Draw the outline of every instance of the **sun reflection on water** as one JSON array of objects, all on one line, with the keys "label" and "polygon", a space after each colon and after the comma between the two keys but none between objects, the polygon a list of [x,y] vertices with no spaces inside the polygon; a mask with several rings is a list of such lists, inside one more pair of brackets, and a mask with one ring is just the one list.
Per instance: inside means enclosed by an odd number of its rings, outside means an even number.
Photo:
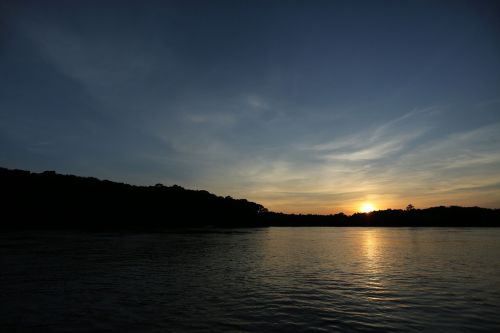
[{"label": "sun reflection on water", "polygon": [[363,230],[362,239],[362,245],[364,250],[364,254],[366,258],[366,263],[373,263],[378,257],[378,249],[379,245],[378,243],[379,241],[377,235],[377,231],[375,230]]},{"label": "sun reflection on water", "polygon": [[364,257],[363,264],[363,275],[365,276],[364,280],[366,284],[365,287],[368,289],[366,295],[367,299],[371,301],[384,301],[386,292],[386,282],[387,278],[382,256],[383,238],[380,230],[367,230],[363,230],[361,239],[363,252],[362,255]]}]

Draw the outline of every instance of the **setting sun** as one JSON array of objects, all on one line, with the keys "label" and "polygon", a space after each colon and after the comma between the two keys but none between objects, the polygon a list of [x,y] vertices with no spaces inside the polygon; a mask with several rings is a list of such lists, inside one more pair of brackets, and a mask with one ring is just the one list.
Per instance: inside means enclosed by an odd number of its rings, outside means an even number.
[{"label": "setting sun", "polygon": [[373,204],[369,203],[365,203],[361,205],[361,212],[364,213],[368,213],[374,211],[376,208]]}]

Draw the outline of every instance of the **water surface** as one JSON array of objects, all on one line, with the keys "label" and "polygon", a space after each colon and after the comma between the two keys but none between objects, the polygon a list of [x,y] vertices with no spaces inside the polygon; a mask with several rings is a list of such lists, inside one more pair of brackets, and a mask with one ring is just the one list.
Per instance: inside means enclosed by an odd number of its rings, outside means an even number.
[{"label": "water surface", "polygon": [[97,330],[136,331],[354,331],[492,331],[500,329],[500,229],[410,228],[267,228],[263,229],[217,230],[210,232],[187,230],[155,234],[126,234],[61,232],[39,233],[0,233],[0,294],[2,305],[0,313],[0,331],[37,331],[42,330],[83,332]]}]

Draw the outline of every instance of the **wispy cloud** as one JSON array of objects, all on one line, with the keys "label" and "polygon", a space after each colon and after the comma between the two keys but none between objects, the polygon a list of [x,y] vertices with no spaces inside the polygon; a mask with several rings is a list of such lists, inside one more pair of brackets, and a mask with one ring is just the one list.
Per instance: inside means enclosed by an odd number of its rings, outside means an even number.
[{"label": "wispy cloud", "polygon": [[[329,142],[311,145],[303,148],[315,151],[320,159],[324,159],[330,161],[364,161],[381,159],[398,152],[402,150],[410,143],[423,135],[430,129],[431,125],[428,123],[417,122],[413,124],[413,119],[419,116],[429,117],[433,108],[421,110],[415,110],[395,119],[389,121],[371,130],[364,133],[357,133],[344,138],[337,138]],[[406,124],[400,124],[405,121],[409,122]]]},{"label": "wispy cloud", "polygon": [[236,118],[234,114],[228,113],[216,113],[206,114],[201,113],[197,114],[187,114],[186,116],[187,120],[193,123],[202,124],[211,124],[223,126],[228,126],[233,124],[236,122]]},{"label": "wispy cloud", "polygon": [[101,35],[96,36],[79,30],[72,29],[54,22],[38,19],[31,20],[20,20],[16,22],[18,30],[38,48],[39,57],[51,64],[52,68],[73,81],[79,88],[86,91],[89,97],[106,106],[109,114],[115,112],[124,114],[121,109],[138,108],[149,102],[145,100],[150,94],[146,88],[157,89],[148,83],[152,77],[161,73],[168,72],[175,64],[170,52],[160,45],[146,44],[131,33],[126,38],[105,32]]},{"label": "wispy cloud", "polygon": [[262,97],[254,94],[253,94],[246,96],[247,102],[249,105],[257,110],[268,110],[271,108],[270,107],[269,103],[265,101]]},{"label": "wispy cloud", "polygon": [[[165,32],[173,26],[161,14],[157,23],[138,24],[147,28],[137,34],[131,33],[128,17],[101,17],[103,30],[96,29],[88,18],[75,25],[69,24],[57,5],[48,10],[32,10],[37,19],[19,18],[15,23],[28,42],[21,38],[11,44],[33,43],[32,66],[48,76],[54,74],[52,85],[47,91],[54,102],[41,111],[36,108],[19,117],[14,108],[0,125],[0,132],[14,142],[29,143],[31,151],[46,152],[63,142],[66,152],[54,151],[66,159],[68,155],[82,165],[105,165],[103,160],[109,158],[108,175],[127,163],[131,169],[122,168],[124,175],[146,174],[145,178],[172,181],[188,187],[205,188],[214,192],[257,200],[272,209],[299,212],[353,212],[360,201],[373,200],[380,207],[404,207],[410,199],[417,206],[458,203],[500,204],[500,124],[480,125],[487,121],[499,121],[494,112],[499,100],[497,95],[464,98],[475,112],[482,111],[482,118],[468,117],[464,109],[448,114],[439,107],[413,108],[417,102],[452,106],[456,99],[454,92],[441,100],[433,90],[442,83],[416,86],[415,90],[394,98],[388,89],[404,82],[406,73],[380,83],[381,89],[375,87],[376,81],[358,84],[367,74],[366,68],[351,68],[335,79],[344,69],[335,67],[328,55],[316,56],[328,60],[314,67],[301,63],[302,56],[285,59],[287,52],[297,50],[296,44],[273,57],[248,56],[212,46],[195,31],[175,32],[173,37]],[[100,117],[91,118],[86,113],[76,120],[73,114],[64,118],[69,106],[79,105],[74,113],[84,113],[88,103]],[[79,99],[66,104],[57,102],[58,98],[70,100],[73,96],[59,96],[59,89],[70,86],[67,91],[78,92]],[[52,125],[43,130],[40,112],[53,108]],[[8,96],[26,96],[4,85]],[[18,67],[22,80],[31,74]],[[387,62],[387,68],[406,70],[409,66],[396,67]],[[71,126],[75,122],[84,129],[77,131]],[[2,109],[10,107],[9,102],[1,101]],[[6,66],[23,66],[11,60]],[[225,38],[216,45],[227,46]],[[453,82],[445,81],[446,85],[454,89]],[[351,84],[342,81],[352,77]],[[234,43],[245,42],[235,37]],[[80,152],[88,148],[87,156]],[[132,11],[129,16],[139,19]],[[180,39],[194,42],[179,43]],[[376,102],[367,101],[375,96]]]},{"label": "wispy cloud", "polygon": [[343,147],[343,149],[336,149],[320,156],[320,158],[331,161],[341,160],[350,161],[363,161],[376,160],[385,158],[389,155],[398,152],[402,150],[408,142],[421,136],[424,132],[395,136],[385,140],[381,139],[371,144],[363,144],[361,140],[357,141],[355,145],[347,146]]},{"label": "wispy cloud", "polygon": [[[431,127],[429,123],[435,111],[427,112],[415,112],[376,127],[372,131],[353,135],[323,144],[295,146],[281,154],[250,160],[243,160],[238,166],[238,174],[227,174],[244,180],[245,187],[251,197],[267,204],[270,208],[295,212],[334,212],[339,211],[354,212],[361,201],[373,200],[382,208],[402,208],[410,201],[421,207],[436,204],[466,204],[479,198],[485,205],[498,201],[498,185],[500,176],[500,123],[429,139],[425,134]],[[408,121],[404,128],[406,132],[395,130],[401,127],[398,121]],[[484,189],[482,196],[478,196],[478,188]],[[426,121],[418,121],[415,117],[424,117]]]}]

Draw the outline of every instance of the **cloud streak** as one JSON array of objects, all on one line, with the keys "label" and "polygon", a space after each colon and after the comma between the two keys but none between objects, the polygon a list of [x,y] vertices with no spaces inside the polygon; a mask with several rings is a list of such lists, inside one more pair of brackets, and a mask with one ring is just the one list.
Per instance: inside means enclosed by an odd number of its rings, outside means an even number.
[{"label": "cloud streak", "polygon": [[[392,133],[397,122],[389,121],[370,132],[354,135],[324,144],[314,144],[307,147],[303,145],[270,164],[268,158],[262,158],[260,162],[249,163],[241,168],[248,168],[254,172],[243,177],[254,181],[246,187],[255,187],[256,198],[263,200],[272,208],[295,212],[313,211],[332,212],[343,210],[349,212],[355,211],[363,200],[376,200],[380,208],[402,208],[410,201],[419,206],[433,205],[438,198],[442,204],[457,204],[466,205],[478,193],[478,188],[487,189],[489,193],[498,191],[500,163],[500,124],[494,124],[433,139],[421,140],[430,127],[424,122],[413,121],[407,129],[410,133]],[[434,110],[432,114],[417,112],[398,119],[410,119],[417,116],[433,118]],[[297,158],[295,154],[303,155],[312,153],[320,162],[310,163],[311,158]],[[497,194],[483,202],[496,202]],[[418,124],[423,128],[414,128]],[[286,205],[292,201],[293,205]]]},{"label": "cloud streak", "polygon": [[[395,16],[359,13],[359,24],[354,30],[351,17],[332,4],[330,10],[319,6],[283,6],[279,11],[269,10],[268,5],[232,3],[219,7],[217,3],[202,4],[203,11],[174,2],[159,6],[134,2],[116,8],[89,3],[73,4],[30,1],[9,6],[0,53],[0,69],[7,79],[0,82],[0,163],[8,167],[50,169],[141,184],[164,182],[257,201],[276,211],[334,213],[356,211],[361,201],[372,201],[380,208],[448,204],[500,206],[500,126],[498,76],[500,65],[491,55],[498,54],[498,44],[489,29],[495,22],[456,7],[446,9],[447,20],[455,9],[462,26],[442,20],[443,13],[406,15],[404,24]],[[456,46],[453,51],[429,40],[430,35]],[[381,45],[372,48],[375,36]],[[416,43],[400,43],[409,39]]]}]

